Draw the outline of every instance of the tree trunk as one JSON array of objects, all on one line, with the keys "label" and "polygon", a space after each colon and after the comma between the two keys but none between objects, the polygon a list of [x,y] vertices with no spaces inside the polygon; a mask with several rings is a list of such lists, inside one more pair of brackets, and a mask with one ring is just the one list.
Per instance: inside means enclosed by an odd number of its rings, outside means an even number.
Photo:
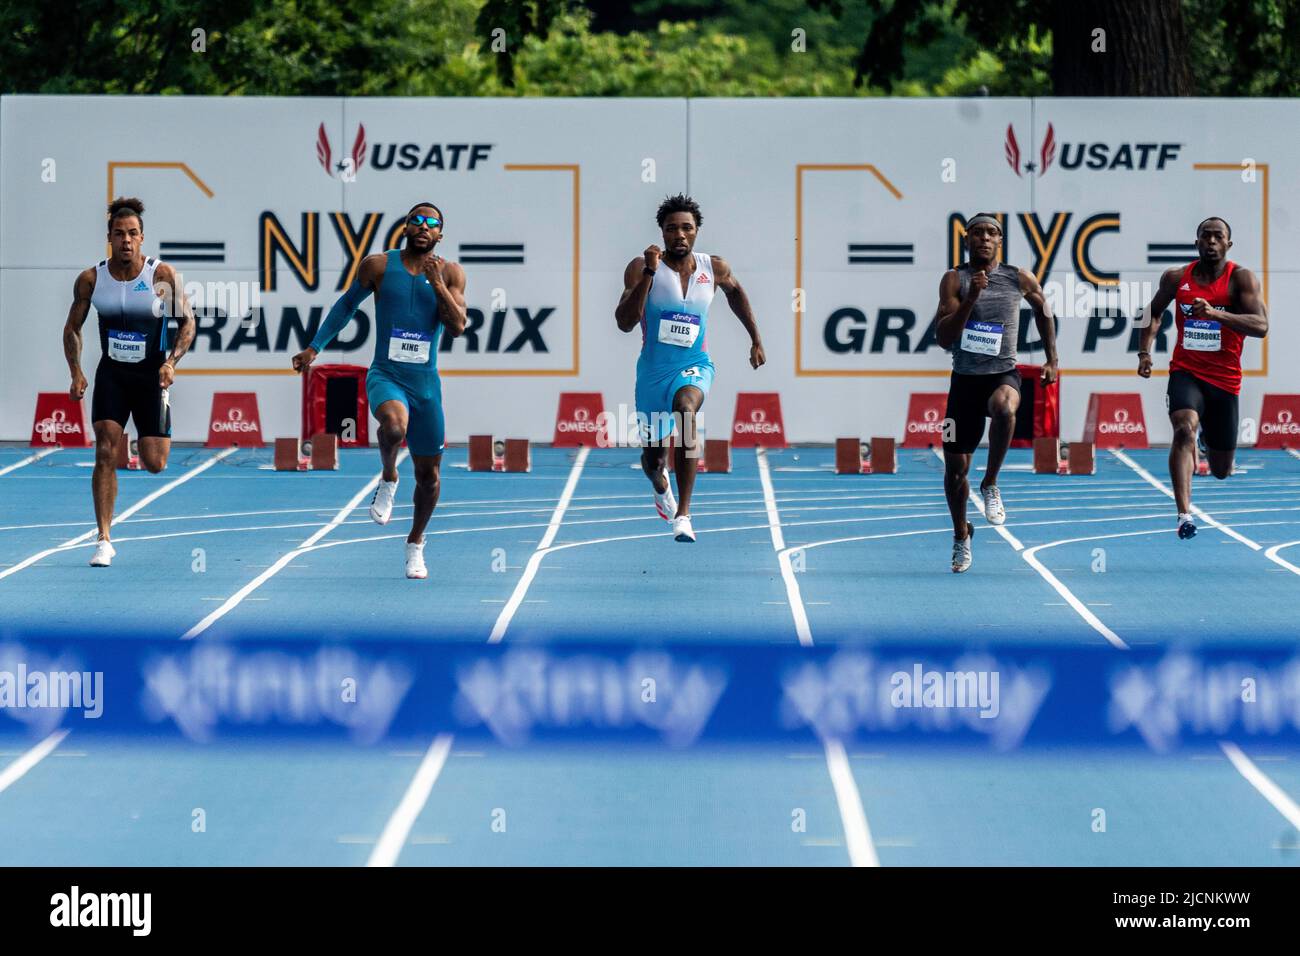
[{"label": "tree trunk", "polygon": [[1053,61],[1051,72],[1054,96],[1187,96],[1193,94],[1187,35],[1180,0],[1090,0],[1086,3],[1054,0],[1052,13]]}]

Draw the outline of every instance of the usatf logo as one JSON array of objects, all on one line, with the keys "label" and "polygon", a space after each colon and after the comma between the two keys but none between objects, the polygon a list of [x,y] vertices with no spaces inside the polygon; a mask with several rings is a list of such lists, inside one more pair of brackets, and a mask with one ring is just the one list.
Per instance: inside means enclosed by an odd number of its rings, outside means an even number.
[{"label": "usatf logo", "polygon": [[369,164],[373,169],[381,171],[392,169],[408,171],[475,169],[478,163],[487,160],[493,144],[481,143],[456,143],[423,145],[416,143],[367,143],[364,125],[359,124],[350,155],[335,162],[329,137],[322,121],[318,129],[316,148],[318,161],[332,178],[337,171],[344,180],[354,177],[367,161],[367,148],[370,147]]},{"label": "usatf logo", "polygon": [[[1037,166],[1031,161],[1024,163],[1023,171],[1032,174],[1037,170],[1040,177],[1045,173],[1055,156],[1056,147],[1053,126],[1049,123],[1040,154],[1040,162]],[[1022,169],[1020,161],[1021,151],[1012,125],[1008,124],[1004,152],[1008,163],[1018,176],[1022,176]]]},{"label": "usatf logo", "polygon": [[[1066,172],[1083,168],[1091,170],[1162,170],[1177,159],[1183,144],[1150,142],[1113,144],[1104,142],[1062,142],[1058,167]],[[1008,163],[1019,177],[1024,173],[1043,175],[1056,158],[1057,146],[1053,125],[1049,122],[1039,154],[1039,161],[1036,165],[1032,160],[1021,163],[1021,150],[1012,125],[1008,124],[1004,147],[1004,154]]]}]

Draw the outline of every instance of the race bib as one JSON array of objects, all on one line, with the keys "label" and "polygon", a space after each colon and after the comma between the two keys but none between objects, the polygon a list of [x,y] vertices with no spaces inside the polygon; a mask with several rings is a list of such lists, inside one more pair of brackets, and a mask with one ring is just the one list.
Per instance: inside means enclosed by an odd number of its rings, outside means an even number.
[{"label": "race bib", "polygon": [[390,360],[403,363],[426,364],[430,361],[432,337],[431,333],[394,328],[390,338],[388,356]]},{"label": "race bib", "polygon": [[1221,327],[1219,322],[1210,320],[1190,318],[1184,321],[1183,334],[1183,347],[1190,351],[1219,351],[1221,347]]},{"label": "race bib", "polygon": [[108,330],[108,353],[110,358],[116,361],[127,363],[137,363],[143,361],[146,356],[146,336],[142,333],[126,331]]},{"label": "race bib", "polygon": [[658,337],[660,343],[681,347],[692,347],[699,336],[701,320],[699,316],[680,312],[665,312],[660,315]]},{"label": "race bib", "polygon": [[960,346],[962,350],[976,354],[995,357],[1000,354],[1004,328],[1003,323],[968,321],[963,331]]}]

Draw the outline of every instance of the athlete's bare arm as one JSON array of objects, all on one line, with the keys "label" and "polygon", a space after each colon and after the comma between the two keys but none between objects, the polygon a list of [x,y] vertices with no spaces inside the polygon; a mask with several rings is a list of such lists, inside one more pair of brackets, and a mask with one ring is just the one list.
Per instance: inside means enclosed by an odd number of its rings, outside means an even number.
[{"label": "athlete's bare arm", "polygon": [[[378,294],[386,261],[386,254],[370,254],[362,260],[355,283],[363,290]],[[319,354],[316,348],[309,347],[294,355],[291,360],[293,369],[297,372],[301,372],[308,368]],[[364,299],[364,295],[353,305],[353,311]],[[353,291],[350,287],[341,299],[347,296]]]},{"label": "athlete's bare arm", "polygon": [[751,338],[750,359],[751,367],[757,369],[767,361],[751,305],[743,288],[726,261],[717,255],[711,257],[715,286],[724,292],[730,308],[740,321]]},{"label": "athlete's bare arm", "polygon": [[1268,330],[1268,320],[1267,309],[1261,297],[1261,288],[1257,277],[1248,269],[1237,267],[1230,278],[1230,300],[1234,313],[1210,307],[1204,299],[1197,299],[1193,305],[1193,315],[1198,318],[1204,318],[1219,322],[1223,326],[1250,337],[1266,337]]},{"label": "athlete's bare arm", "polygon": [[96,280],[96,270],[92,267],[79,274],[74,282],[74,296],[63,332],[63,342],[65,354],[71,375],[69,394],[74,400],[80,400],[84,395],[87,388],[87,381],[82,371],[80,362],[82,347],[82,328],[88,316]]},{"label": "athlete's bare arm", "polygon": [[1045,361],[1042,369],[1041,380],[1043,384],[1050,384],[1058,378],[1059,370],[1055,336],[1055,320],[1040,284],[1035,276],[1023,269],[1019,269],[1020,289],[1023,297],[1030,305],[1045,353]]},{"label": "athlete's bare arm", "polygon": [[1145,379],[1150,377],[1153,364],[1150,352],[1151,347],[1160,328],[1164,311],[1176,298],[1178,283],[1183,267],[1177,266],[1166,270],[1162,275],[1156,294],[1143,313],[1139,321],[1142,327],[1139,354],[1138,374]]},{"label": "athlete's bare arm", "polygon": [[439,305],[439,319],[453,338],[463,334],[467,324],[467,314],[465,294],[466,286],[466,275],[461,265],[430,253],[425,260],[424,271],[437,297]]},{"label": "athlete's bare arm", "polygon": [[160,261],[154,273],[155,289],[160,295],[166,307],[166,314],[178,318],[178,332],[169,354],[159,370],[160,385],[165,388],[173,384],[176,364],[187,352],[195,336],[196,322],[192,307],[184,295],[183,284],[170,264]]},{"label": "athlete's bare arm", "polygon": [[936,340],[943,349],[951,348],[958,338],[981,292],[988,284],[987,273],[982,270],[974,273],[967,295],[964,299],[960,296],[960,279],[956,270],[948,270],[941,279],[936,322]]},{"label": "athlete's bare arm", "polygon": [[[615,317],[619,329],[624,332],[629,332],[638,326],[644,313],[645,304],[653,281],[653,271],[657,268],[661,254],[660,248],[653,244],[646,249],[645,255],[632,259],[625,269],[625,286],[615,311]],[[652,270],[647,274],[646,269]]]}]

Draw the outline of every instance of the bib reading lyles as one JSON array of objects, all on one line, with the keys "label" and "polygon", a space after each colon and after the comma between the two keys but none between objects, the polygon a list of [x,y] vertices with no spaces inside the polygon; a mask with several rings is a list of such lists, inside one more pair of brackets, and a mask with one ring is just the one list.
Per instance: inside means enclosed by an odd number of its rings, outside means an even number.
[{"label": "bib reading lyles", "polygon": [[1184,321],[1183,336],[1183,347],[1190,351],[1219,351],[1221,347],[1221,326],[1219,322],[1211,320],[1189,318]]},{"label": "bib reading lyles", "polygon": [[688,348],[694,345],[699,335],[701,321],[699,316],[689,313],[668,311],[661,313],[658,328],[658,341],[665,344]]},{"label": "bib reading lyles", "polygon": [[137,363],[143,361],[146,355],[146,338],[143,333],[115,330],[109,330],[107,336],[109,357],[116,361],[128,363]]},{"label": "bib reading lyles", "polygon": [[963,330],[960,349],[971,353],[995,357],[1000,354],[1004,328],[1003,323],[968,321]]},{"label": "bib reading lyles", "polygon": [[394,327],[389,342],[388,358],[392,361],[417,364],[427,364],[431,358],[432,333],[401,329]]}]

